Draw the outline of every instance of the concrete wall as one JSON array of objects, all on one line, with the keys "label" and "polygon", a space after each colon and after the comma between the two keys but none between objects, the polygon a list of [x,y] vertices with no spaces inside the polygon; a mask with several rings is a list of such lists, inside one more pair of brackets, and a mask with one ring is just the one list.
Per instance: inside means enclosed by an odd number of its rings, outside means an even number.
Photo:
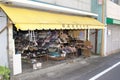
[{"label": "concrete wall", "polygon": [[[0,33],[0,65],[4,66],[8,66],[8,59],[7,46],[7,27],[5,30]],[[1,30],[1,29],[5,27],[7,22],[6,16],[1,10],[0,12],[0,32]]]},{"label": "concrete wall", "polygon": [[107,33],[107,45],[106,49],[107,55],[115,53],[120,51],[120,26],[116,25],[108,25],[107,28],[108,26]]},{"label": "concrete wall", "polygon": [[109,0],[107,0],[106,6],[107,10],[106,8],[107,12],[105,13],[107,13],[107,17],[120,20],[120,13],[119,15],[120,10],[120,6],[116,4]]},{"label": "concrete wall", "polygon": [[32,0],[35,1],[42,2],[51,4],[55,5],[64,6],[62,7],[67,7],[75,9],[77,9],[85,11],[91,12],[91,0]]}]

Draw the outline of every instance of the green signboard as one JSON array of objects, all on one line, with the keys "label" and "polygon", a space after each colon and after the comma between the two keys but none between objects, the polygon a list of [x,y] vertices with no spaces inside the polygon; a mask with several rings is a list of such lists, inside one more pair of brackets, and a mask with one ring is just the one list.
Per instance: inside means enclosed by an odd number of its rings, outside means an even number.
[{"label": "green signboard", "polygon": [[113,19],[111,18],[107,18],[106,21],[107,24],[120,24],[120,20]]}]

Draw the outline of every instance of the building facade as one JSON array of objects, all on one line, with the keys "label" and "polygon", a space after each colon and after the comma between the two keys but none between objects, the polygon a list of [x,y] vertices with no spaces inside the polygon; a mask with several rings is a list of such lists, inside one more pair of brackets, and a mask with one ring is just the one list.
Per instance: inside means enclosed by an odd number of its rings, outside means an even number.
[{"label": "building facade", "polygon": [[106,55],[108,55],[119,52],[120,50],[120,39],[118,38],[120,38],[119,34],[120,36],[120,13],[119,15],[120,7],[120,1],[118,0],[106,0],[106,23],[107,27],[106,40]]},{"label": "building facade", "polygon": [[[21,34],[24,35],[24,33],[28,33],[27,32],[36,30],[37,29],[36,33],[39,32],[43,32],[41,35],[43,34],[47,35],[48,33],[66,31],[70,31],[68,32],[74,36],[74,38],[81,40],[80,39],[86,40],[84,41],[90,40],[93,46],[92,52],[95,53],[96,53],[96,45],[98,49],[99,48],[102,46],[97,44],[99,43],[95,41],[99,40],[100,42],[99,44],[103,43],[100,40],[102,39],[102,35],[100,39],[97,39],[97,35],[101,34],[102,33],[96,34],[96,30],[97,31],[105,29],[103,24],[99,22],[98,13],[93,12],[92,9],[92,0],[63,0],[65,1],[57,0],[45,0],[47,1],[41,0],[27,0],[25,1],[29,3],[25,3],[21,1],[15,1],[15,2],[11,0],[4,0],[3,2],[4,4],[0,4],[1,10],[0,16],[1,15],[0,19],[2,24],[0,29],[0,41],[5,45],[0,45],[1,51],[0,54],[0,59],[3,58],[4,58],[4,62],[0,62],[0,65],[10,67],[12,75],[12,76],[15,75],[22,73],[22,71],[25,71],[22,68],[22,57],[21,59],[22,49],[21,51],[17,53],[16,48],[18,49],[18,47],[22,46],[23,49],[23,46],[21,45],[17,46],[16,43],[17,42],[21,43],[25,41],[23,40],[24,41],[16,40],[16,38],[17,37],[19,37],[17,39],[21,39],[20,37],[22,37]],[[35,6],[31,6],[30,2],[34,3],[35,1],[36,6],[34,5]],[[11,6],[3,5],[6,4],[6,3],[13,6]],[[51,38],[50,34],[49,36],[48,34],[48,39]],[[16,28],[16,32],[14,32],[14,28]],[[54,8],[54,10],[53,11],[50,9]],[[26,36],[30,34],[26,34],[25,34]],[[44,6],[40,6],[42,5],[46,5]],[[48,7],[48,5],[50,6],[52,7]],[[31,33],[33,36],[33,32]],[[20,34],[19,36],[18,36],[19,32]],[[3,41],[3,37],[4,35],[4,39]],[[42,4],[41,5],[37,5],[40,4]],[[23,5],[24,7],[24,8],[22,7]],[[16,36],[15,38],[15,35],[18,35]],[[1,53],[1,52],[5,52],[3,53]],[[59,11],[57,10],[60,9]],[[80,14],[75,14],[78,13]]]},{"label": "building facade", "polygon": [[82,0],[63,0],[65,1],[57,0],[31,0],[37,2],[50,4],[58,6],[70,8],[84,11],[91,12],[91,0],[86,0],[88,1]]}]

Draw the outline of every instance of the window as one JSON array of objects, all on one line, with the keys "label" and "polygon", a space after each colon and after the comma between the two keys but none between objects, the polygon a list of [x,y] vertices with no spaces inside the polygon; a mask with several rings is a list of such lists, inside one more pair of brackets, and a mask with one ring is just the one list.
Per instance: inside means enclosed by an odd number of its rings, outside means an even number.
[{"label": "window", "polygon": [[118,4],[119,0],[110,0],[113,2],[117,4]]}]

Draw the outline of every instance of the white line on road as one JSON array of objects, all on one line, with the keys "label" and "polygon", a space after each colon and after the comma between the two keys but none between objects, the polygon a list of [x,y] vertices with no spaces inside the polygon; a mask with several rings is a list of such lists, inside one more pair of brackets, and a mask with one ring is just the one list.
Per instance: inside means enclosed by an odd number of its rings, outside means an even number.
[{"label": "white line on road", "polygon": [[95,80],[106,73],[119,65],[120,65],[120,62],[117,63],[105,70],[91,78],[88,80]]}]

